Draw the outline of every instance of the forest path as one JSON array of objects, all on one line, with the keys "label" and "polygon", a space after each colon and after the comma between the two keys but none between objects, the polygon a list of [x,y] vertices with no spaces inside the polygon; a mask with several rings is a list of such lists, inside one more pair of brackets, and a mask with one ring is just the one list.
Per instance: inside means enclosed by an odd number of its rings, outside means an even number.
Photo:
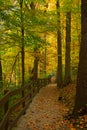
[{"label": "forest path", "polygon": [[12,129],[15,130],[70,130],[68,122],[66,122],[63,118],[64,114],[66,113],[66,109],[64,105],[58,101],[58,90],[56,86],[56,84],[50,84],[47,86],[42,88],[39,92],[34,98],[32,102],[29,106],[26,112],[26,114],[21,117],[18,122],[16,127]]}]

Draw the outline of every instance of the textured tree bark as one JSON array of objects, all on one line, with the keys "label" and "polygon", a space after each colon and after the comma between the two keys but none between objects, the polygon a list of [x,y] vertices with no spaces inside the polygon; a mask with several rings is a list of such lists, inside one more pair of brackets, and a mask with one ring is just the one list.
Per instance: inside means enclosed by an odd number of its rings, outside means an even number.
[{"label": "textured tree bark", "polygon": [[65,60],[65,71],[64,84],[65,86],[69,84],[71,81],[71,76],[70,63],[70,50],[71,36],[71,12],[67,12],[66,17],[66,47]]},{"label": "textured tree bark", "polygon": [[58,51],[57,49],[58,53],[58,59],[57,72],[57,87],[62,87],[63,83],[62,74],[62,48],[61,35],[61,29],[60,16],[59,7],[60,9],[59,0],[57,0],[56,6],[57,10],[57,27],[58,25],[57,29],[58,27],[57,34],[57,43]]},{"label": "textured tree bark", "polygon": [[75,102],[74,113],[78,112],[81,108],[82,109],[87,106],[87,1],[85,0],[80,1],[82,2],[81,5],[81,42],[80,55],[79,59],[78,74],[77,79],[76,94],[76,98]]}]

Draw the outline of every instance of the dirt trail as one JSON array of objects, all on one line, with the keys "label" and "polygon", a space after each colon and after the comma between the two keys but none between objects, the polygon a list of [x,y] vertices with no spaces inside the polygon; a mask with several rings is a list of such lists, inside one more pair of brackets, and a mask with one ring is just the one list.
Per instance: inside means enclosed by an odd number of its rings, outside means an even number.
[{"label": "dirt trail", "polygon": [[65,115],[66,109],[63,105],[63,104],[58,102],[58,91],[55,84],[51,84],[47,86],[42,88],[40,91],[35,97],[32,102],[29,106],[25,115],[22,116],[18,122],[16,127],[12,129],[15,130],[70,130],[68,122],[64,121],[63,117],[64,113]]}]

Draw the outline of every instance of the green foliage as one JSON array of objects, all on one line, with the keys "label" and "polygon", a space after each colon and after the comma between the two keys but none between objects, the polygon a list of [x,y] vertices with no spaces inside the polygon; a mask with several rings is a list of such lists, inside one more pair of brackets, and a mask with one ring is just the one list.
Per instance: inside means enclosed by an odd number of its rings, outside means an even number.
[{"label": "green foliage", "polygon": [[[4,88],[2,89],[8,88],[10,91],[15,89],[21,87],[22,78],[22,71],[21,62],[22,64],[21,56],[22,38],[22,34],[21,29],[23,26],[24,32],[24,46],[25,56],[24,54],[25,60],[25,83],[26,85],[29,81],[30,83],[29,78],[30,77],[34,62],[34,58],[38,56],[39,62],[39,74],[38,74],[40,78],[45,78],[47,77],[49,73],[56,72],[57,60],[57,47],[56,43],[57,35],[56,37],[58,27],[57,26],[57,13],[56,9],[50,10],[52,11],[48,10],[45,6],[46,2],[45,0],[23,0],[23,6],[22,13],[23,17],[21,20],[20,4],[20,0],[12,1],[14,0],[0,0],[0,53],[3,71],[3,84]],[[63,56],[63,68],[64,70],[65,62],[65,27],[66,29],[65,22],[65,16],[66,12],[71,11],[72,15],[72,24],[71,29],[72,33],[71,42],[71,71],[72,77],[76,77],[77,73],[78,65],[79,56],[78,58],[79,51],[79,47],[80,39],[79,41],[80,33],[80,17],[81,19],[80,11],[80,1],[79,3],[75,0],[62,0],[60,5],[62,5],[60,9],[57,10],[61,12],[61,22],[62,34],[63,50],[62,48]],[[72,104],[75,97],[75,91],[72,93],[73,89],[75,90],[75,86],[74,88],[72,84],[72,87],[69,86],[67,92],[67,88],[64,88],[61,94],[65,99],[72,110]],[[33,11],[31,10],[30,5],[31,2],[34,2],[38,7]],[[20,96],[19,94],[17,97],[13,97],[11,100],[11,106]],[[44,70],[45,54],[45,48],[46,50],[46,67],[47,71],[45,74]],[[3,111],[1,107],[0,109],[0,120],[1,120],[3,113]],[[0,90],[0,99],[3,95],[3,90]],[[44,5],[45,9],[41,9]],[[48,0],[48,5],[50,5],[49,2]],[[40,69],[41,71],[43,73],[40,73]],[[63,71],[63,75],[64,77],[64,73]]]},{"label": "green foliage", "polygon": [[[48,10],[46,6],[46,1],[44,0],[23,0],[23,11],[22,9],[23,17],[23,25],[22,24],[21,21],[20,5],[19,4],[20,0],[15,1],[11,0],[0,0],[0,50],[1,58],[3,69],[3,81],[5,86],[9,86],[8,85],[10,81],[8,80],[11,79],[11,81],[10,85],[13,86],[17,87],[19,82],[21,83],[21,47],[22,43],[21,42],[22,38],[21,31],[21,27],[23,26],[24,31],[24,37],[25,59],[26,64],[25,65],[25,76],[27,80],[25,79],[26,83],[28,79],[27,75],[28,77],[30,74],[29,69],[30,71],[32,70],[34,57],[35,55],[39,57],[39,66],[41,63],[41,69],[43,70],[42,64],[44,64],[44,52],[45,46],[47,49],[47,72],[48,70],[51,72],[53,68],[54,65],[56,71],[57,53],[55,53],[55,52],[57,48],[56,45],[57,23],[57,13],[56,9],[49,11]],[[74,44],[75,41],[74,49],[72,44],[71,48],[71,66],[73,71],[72,72],[73,76],[77,72],[78,60],[78,48],[79,50],[78,41],[78,36],[80,33],[80,14],[79,16],[80,10],[80,3],[75,2],[75,0],[71,0],[65,1],[67,0],[62,0],[60,6],[61,4],[61,8],[58,10],[61,11],[62,34],[62,35],[64,43],[63,54],[63,64],[65,63],[64,62],[65,40],[64,42],[65,34],[65,15],[66,11],[72,11],[72,43]],[[31,10],[30,5],[31,2],[34,2],[38,7],[33,11]],[[34,53],[34,49],[37,49],[39,53]],[[54,44],[55,48],[56,49],[52,50],[51,49],[51,48]],[[56,35],[55,36],[54,40],[51,35],[51,34],[52,34]],[[20,52],[20,56],[16,57],[17,53]],[[74,55],[72,50],[76,50],[75,51]],[[41,7],[45,7],[45,9],[41,9]],[[78,23],[78,27],[77,29],[76,23]],[[54,56],[54,60],[50,59]],[[45,77],[45,74],[43,74],[43,77]],[[48,1],[48,5],[50,5],[49,3]],[[64,32],[64,36],[63,38],[63,34]],[[53,53],[55,54],[50,54]]]},{"label": "green foliage", "polygon": [[37,2],[41,3],[46,1],[44,0],[24,0],[25,3],[29,3],[30,4],[32,2],[36,3]]},{"label": "green foliage", "polygon": [[80,12],[81,8],[81,5],[80,0],[78,1],[74,0],[70,0],[66,1],[67,0],[62,0],[61,12],[67,12],[72,11],[70,12],[76,13]]}]

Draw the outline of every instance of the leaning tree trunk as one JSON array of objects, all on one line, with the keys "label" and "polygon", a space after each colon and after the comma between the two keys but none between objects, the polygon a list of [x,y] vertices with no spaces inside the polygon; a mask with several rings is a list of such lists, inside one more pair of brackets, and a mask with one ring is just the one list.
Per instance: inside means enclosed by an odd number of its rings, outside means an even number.
[{"label": "leaning tree trunk", "polygon": [[57,0],[56,6],[57,10],[57,27],[58,25],[57,30],[57,40],[58,54],[58,59],[57,72],[57,87],[62,87],[63,83],[62,74],[62,48],[61,35],[61,29],[60,16],[59,8],[60,8],[59,4],[59,0]]},{"label": "leaning tree trunk", "polygon": [[65,60],[65,71],[64,84],[65,86],[69,84],[71,81],[71,76],[70,63],[70,50],[71,36],[71,12],[67,12],[66,17],[66,47]]},{"label": "leaning tree trunk", "polygon": [[86,105],[87,107],[87,1],[85,0],[80,1],[82,2],[81,9],[81,43],[80,54],[79,61],[78,74],[77,79],[76,94],[75,105],[74,109],[74,113],[76,113],[81,109],[83,109]]}]

